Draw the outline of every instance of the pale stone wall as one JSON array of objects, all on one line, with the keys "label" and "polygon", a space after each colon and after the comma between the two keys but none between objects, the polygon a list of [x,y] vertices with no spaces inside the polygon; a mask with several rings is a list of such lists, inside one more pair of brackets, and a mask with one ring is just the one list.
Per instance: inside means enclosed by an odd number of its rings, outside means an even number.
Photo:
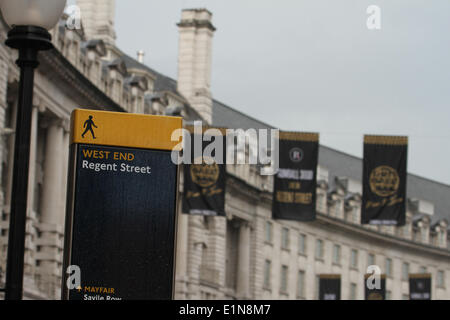
[{"label": "pale stone wall", "polygon": [[83,22],[84,30],[88,39],[101,39],[110,44],[114,44],[116,37],[114,26],[115,16],[115,0],[77,0],[77,4],[81,10],[81,18]]},{"label": "pale stone wall", "polygon": [[[272,299],[297,299],[297,276],[300,269],[306,273],[306,299],[317,299],[314,281],[316,275],[323,273],[342,274],[342,299],[350,299],[350,283],[357,284],[357,299],[364,299],[364,286],[363,277],[367,267],[368,253],[375,254],[375,263],[381,267],[382,272],[386,272],[385,267],[386,257],[393,260],[393,271],[392,276],[387,277],[387,290],[392,292],[392,299],[402,299],[403,294],[408,294],[408,284],[407,279],[402,279],[402,262],[410,263],[410,273],[417,273],[422,265],[427,266],[427,271],[432,273],[434,278],[438,269],[444,271],[448,274],[450,270],[450,264],[448,260],[448,255],[437,256],[427,253],[427,249],[407,249],[381,241],[373,241],[369,235],[354,235],[333,225],[325,226],[321,222],[299,224],[301,223],[274,222],[274,240],[272,245],[264,245],[263,258],[271,261],[273,269],[271,290],[263,290],[256,294],[257,298]],[[288,295],[280,293],[279,286],[281,264],[289,267]],[[280,242],[281,237],[280,232],[282,226],[288,226],[290,231],[290,250],[281,249]],[[305,257],[298,253],[298,238],[300,233],[307,235],[307,253]],[[450,294],[447,283],[447,290],[441,289],[437,290],[436,285],[433,286],[433,299],[450,299]],[[324,241],[324,255],[322,260],[315,257],[316,243],[318,238]],[[336,243],[341,249],[341,262],[337,264],[332,263],[333,253],[333,247]],[[358,251],[358,267],[353,269],[350,265],[350,256],[352,248]]]},{"label": "pale stone wall", "polygon": [[[231,226],[227,229],[225,254],[222,258],[222,272],[232,278],[230,283],[225,281],[225,288],[217,288],[214,293],[200,282],[200,286],[192,287],[188,296],[176,295],[180,299],[197,296],[211,298],[218,298],[223,291],[226,299],[318,299],[317,275],[324,273],[333,273],[342,275],[342,299],[352,299],[351,286],[355,286],[355,299],[364,299],[364,278],[370,254],[374,256],[374,263],[380,267],[383,273],[387,273],[386,266],[387,260],[391,260],[391,273],[387,275],[387,290],[389,298],[398,300],[408,298],[409,287],[408,278],[403,275],[403,263],[409,264],[408,274],[422,272],[422,266],[433,275],[432,299],[450,299],[450,253],[447,249],[447,242],[439,242],[437,237],[442,231],[442,239],[447,240],[447,222],[441,221],[434,230],[435,238],[430,237],[430,216],[423,217],[420,223],[413,224],[412,217],[423,212],[418,210],[418,206],[408,205],[407,224],[400,228],[391,227],[365,226],[360,225],[361,204],[360,185],[345,178],[339,179],[342,185],[330,193],[326,183],[320,183],[317,192],[321,196],[317,198],[318,220],[310,223],[301,223],[293,221],[276,221],[271,219],[271,208],[270,193],[264,190],[264,179],[252,179],[252,167],[247,165],[226,166],[230,177],[227,184],[226,202],[227,222]],[[193,253],[192,243],[205,240],[199,236],[206,232],[199,232],[203,225],[199,224],[195,232],[187,235],[189,241],[188,256]],[[287,288],[285,292],[280,291],[282,265],[288,268]],[[281,228],[289,228],[289,248],[283,249],[281,243]],[[263,287],[266,260],[271,263],[270,278],[270,287]],[[299,253],[299,234],[306,235],[306,253]],[[298,294],[298,273],[304,271],[303,295]],[[266,221],[272,225],[272,239],[269,244],[266,240]],[[317,239],[323,242],[323,254],[321,258],[316,257]],[[437,284],[437,273],[444,272],[445,285],[440,288]],[[196,282],[196,274],[192,273],[183,278],[185,282]],[[339,246],[339,261],[333,261],[335,245]],[[351,266],[351,256],[354,249],[356,253],[356,266]],[[250,226],[250,235],[241,232],[244,226]],[[420,234],[425,231],[426,237],[412,237],[414,232]],[[232,176],[236,176],[246,183],[254,182],[250,184],[236,182]],[[328,169],[321,167],[321,175]],[[198,219],[198,217],[188,217],[188,219]],[[233,240],[237,233],[238,241]],[[200,293],[209,291],[206,296]],[[248,287],[248,296],[244,295]],[[323,179],[328,180],[328,173]]]},{"label": "pale stone wall", "polygon": [[212,40],[215,29],[211,22],[212,14],[205,9],[190,9],[182,11],[181,22],[178,24],[179,28],[179,44],[178,67],[178,91],[188,100],[191,105],[202,117],[207,123],[211,124],[212,120],[212,98],[210,90],[211,74],[212,48]]},{"label": "pale stone wall", "polygon": [[[7,91],[9,66],[8,65],[8,52],[2,46],[0,49],[0,177],[4,177],[3,166],[8,156],[6,149],[9,143],[11,133],[7,130],[11,128],[6,128]],[[7,248],[5,244],[7,237],[8,223],[4,208],[6,203],[5,198],[7,196],[4,192],[5,188],[3,186],[0,190],[0,208],[2,209],[0,213],[0,270],[4,271],[6,260],[6,253]],[[5,279],[0,277],[1,281]]]}]

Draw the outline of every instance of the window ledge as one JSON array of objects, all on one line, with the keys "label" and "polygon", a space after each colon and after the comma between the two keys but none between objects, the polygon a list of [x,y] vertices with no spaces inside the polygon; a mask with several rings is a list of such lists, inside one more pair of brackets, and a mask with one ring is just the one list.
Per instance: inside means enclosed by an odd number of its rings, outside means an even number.
[{"label": "window ledge", "polygon": [[324,262],[324,258],[322,257],[323,258],[317,257],[315,257],[316,262],[317,261]]},{"label": "window ledge", "polygon": [[271,287],[265,286],[263,286],[263,290],[265,291],[272,292],[272,291]]},{"label": "window ledge", "polygon": [[333,262],[332,265],[335,266],[341,267],[342,266],[341,263],[339,263]]}]

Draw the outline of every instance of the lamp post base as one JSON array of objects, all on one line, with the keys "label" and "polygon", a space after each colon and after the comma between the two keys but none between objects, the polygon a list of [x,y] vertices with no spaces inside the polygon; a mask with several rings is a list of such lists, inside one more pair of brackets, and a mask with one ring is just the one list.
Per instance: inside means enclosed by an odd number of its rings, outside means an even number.
[{"label": "lamp post base", "polygon": [[51,36],[44,28],[29,26],[16,26],[8,34],[8,38],[5,43],[6,45],[19,50],[19,58],[16,62],[20,69],[20,81],[19,86],[14,157],[13,179],[11,203],[10,226],[9,232],[6,277],[5,300],[22,300],[23,288],[24,259],[27,209],[28,180],[30,149],[32,109],[34,78],[34,70],[38,65],[37,55],[39,50],[47,50],[52,49]]}]

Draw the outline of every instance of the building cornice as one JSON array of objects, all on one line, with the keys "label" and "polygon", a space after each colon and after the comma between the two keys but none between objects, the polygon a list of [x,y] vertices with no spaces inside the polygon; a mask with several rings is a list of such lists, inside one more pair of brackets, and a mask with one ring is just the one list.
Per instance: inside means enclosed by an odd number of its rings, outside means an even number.
[{"label": "building cornice", "polygon": [[401,238],[385,233],[380,232],[365,228],[361,225],[353,224],[341,219],[334,218],[322,213],[316,213],[317,221],[323,224],[328,224],[333,225],[333,228],[338,227],[347,232],[351,232],[357,235],[367,237],[368,241],[372,241],[374,240],[386,243],[393,244],[411,250],[420,251],[426,254],[432,254],[440,256],[444,258],[450,258],[450,251],[448,250],[421,243],[418,243],[411,240]]},{"label": "building cornice", "polygon": [[69,95],[71,96],[76,95],[79,97],[80,93],[86,101],[86,106],[92,107],[96,107],[100,109],[107,109],[122,112],[125,110],[104,93],[67,60],[58,50],[54,49],[46,52],[42,52],[40,56],[40,60],[42,68],[40,70],[53,75],[53,77],[66,83],[70,89]]},{"label": "building cornice", "polygon": [[253,186],[252,186],[242,179],[238,177],[227,172],[227,187],[231,188],[234,191],[238,191],[240,195],[247,197],[256,202],[260,201],[260,195],[261,191],[255,187]]},{"label": "building cornice", "polygon": [[179,23],[176,25],[180,28],[193,28],[200,29],[205,28],[213,32],[217,30],[216,29],[210,21],[206,20],[197,20],[194,19],[190,20],[183,20]]},{"label": "building cornice", "polygon": [[[339,218],[332,217],[325,213],[317,211],[316,218],[319,223],[333,225],[333,229],[337,227],[346,232],[351,232],[355,235],[367,237],[367,241],[379,241],[400,246],[407,249],[420,251],[427,254],[434,254],[446,258],[450,258],[450,250],[445,249],[430,245],[413,241],[366,228],[362,225],[355,224]],[[271,205],[272,199],[272,194],[269,192],[261,190],[247,183],[240,178],[227,172],[227,177],[232,181],[227,181],[227,186],[229,186],[244,196],[248,196],[254,201],[259,201],[264,200],[264,203]]]}]

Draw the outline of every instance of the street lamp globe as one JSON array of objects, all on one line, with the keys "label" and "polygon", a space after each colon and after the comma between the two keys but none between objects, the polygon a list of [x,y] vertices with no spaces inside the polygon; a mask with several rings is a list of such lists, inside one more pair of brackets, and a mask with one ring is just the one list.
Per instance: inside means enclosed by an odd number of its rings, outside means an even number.
[{"label": "street lamp globe", "polygon": [[40,27],[49,30],[53,28],[60,18],[64,10],[66,4],[66,0],[0,0],[0,8],[6,22],[10,27],[21,26],[31,26]]}]

